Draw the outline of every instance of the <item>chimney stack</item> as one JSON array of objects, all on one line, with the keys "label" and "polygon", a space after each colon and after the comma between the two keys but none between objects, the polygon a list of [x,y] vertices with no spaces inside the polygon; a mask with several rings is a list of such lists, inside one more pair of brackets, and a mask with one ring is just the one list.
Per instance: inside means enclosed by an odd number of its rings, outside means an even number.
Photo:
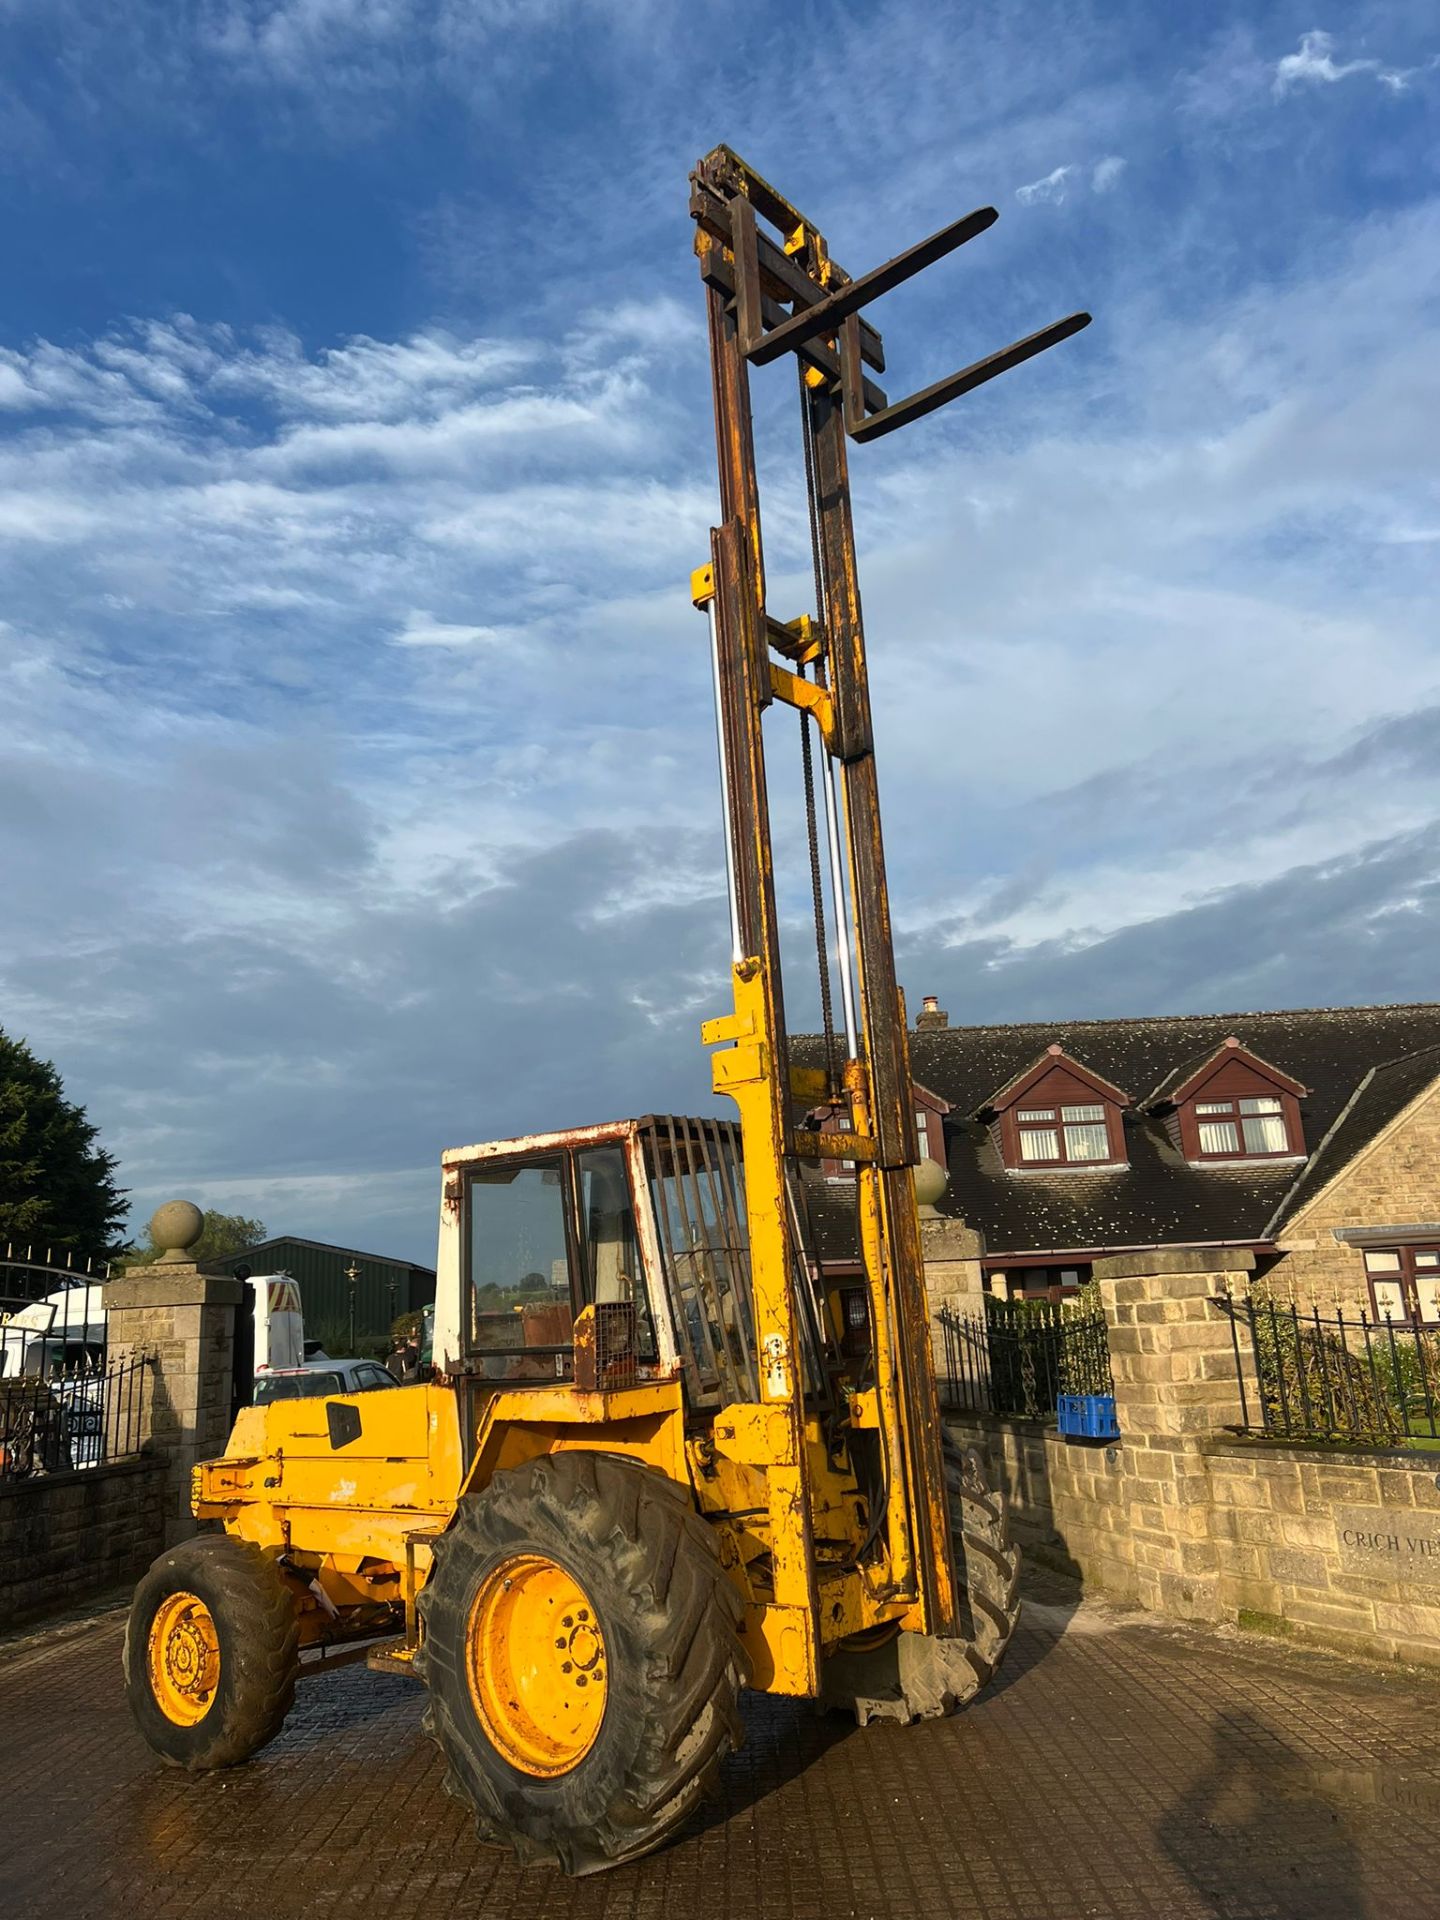
[{"label": "chimney stack", "polygon": [[948,1013],[939,1007],[937,995],[924,995],[922,1009],[916,1020],[916,1030],[935,1030],[948,1028]]}]

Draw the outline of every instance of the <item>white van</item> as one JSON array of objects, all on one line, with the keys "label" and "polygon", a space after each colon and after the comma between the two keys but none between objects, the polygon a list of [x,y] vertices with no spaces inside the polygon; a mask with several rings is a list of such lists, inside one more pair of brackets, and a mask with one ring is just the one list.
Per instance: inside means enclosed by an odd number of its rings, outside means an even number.
[{"label": "white van", "polygon": [[24,1376],[49,1378],[99,1364],[105,1349],[105,1316],[100,1285],[77,1285],[60,1289],[0,1319],[0,1379]]},{"label": "white van", "polygon": [[305,1358],[303,1313],[298,1283],[289,1274],[281,1273],[248,1277],[248,1284],[253,1291],[254,1337],[254,1370],[257,1375],[270,1370],[291,1369],[302,1365]]}]

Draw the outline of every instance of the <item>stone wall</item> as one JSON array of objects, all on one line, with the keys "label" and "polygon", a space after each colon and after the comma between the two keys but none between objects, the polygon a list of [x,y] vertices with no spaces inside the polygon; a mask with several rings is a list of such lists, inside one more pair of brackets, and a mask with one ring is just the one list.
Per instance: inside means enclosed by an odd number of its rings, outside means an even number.
[{"label": "stone wall", "polygon": [[1427,1457],[1274,1447],[1264,1442],[1211,1438],[1197,1443],[1183,1517],[1151,1494],[1160,1485],[1155,1453],[1120,1441],[1104,1447],[1065,1440],[1040,1422],[975,1414],[950,1417],[959,1438],[980,1446],[995,1482],[1008,1492],[1016,1535],[1029,1557],[1080,1578],[1087,1590],[1170,1613],[1287,1635],[1363,1655],[1440,1666],[1440,1475]]},{"label": "stone wall", "polygon": [[1287,1223],[1277,1243],[1285,1255],[1273,1274],[1301,1299],[1371,1308],[1361,1251],[1334,1240],[1333,1228],[1419,1224],[1440,1220],[1440,1088],[1438,1084],[1405,1109],[1337,1178]]},{"label": "stone wall", "polygon": [[[235,1317],[244,1289],[234,1277],[200,1268],[177,1249],[162,1260],[106,1283],[103,1298],[108,1320],[108,1358],[115,1368],[144,1357],[134,1377],[134,1392],[107,1397],[107,1452],[132,1454],[109,1465],[0,1484],[0,1621],[34,1618],[67,1607],[86,1595],[134,1578],[164,1548],[197,1530],[189,1505],[191,1472],[197,1460],[223,1453],[231,1426]],[[182,1209],[199,1231],[200,1213],[188,1205]]]},{"label": "stone wall", "polygon": [[1291,1633],[1346,1649],[1434,1666],[1440,1661],[1440,1456],[1277,1449],[1261,1443],[1211,1442],[1206,1450],[1211,1531],[1219,1556],[1223,1614],[1251,1627]]},{"label": "stone wall", "polygon": [[981,1446],[995,1480],[1009,1495],[1018,1537],[1035,1558],[1070,1571],[1098,1592],[1181,1618],[1237,1622],[1377,1656],[1440,1665],[1440,1454],[1372,1453],[1274,1445],[1242,1436],[1241,1372],[1250,1406],[1257,1404],[1252,1358],[1242,1337],[1239,1370],[1231,1319],[1218,1296],[1252,1263],[1246,1251],[1173,1250],[1104,1259],[1095,1266],[1108,1327],[1120,1439],[1103,1445],[1066,1440],[1041,1423],[980,1414],[953,1417],[958,1433]]},{"label": "stone wall", "polygon": [[105,1588],[133,1580],[162,1548],[165,1526],[165,1461],[157,1457],[138,1457],[111,1465],[0,1483],[0,1628],[55,1612]]},{"label": "stone wall", "polygon": [[948,1413],[947,1423],[963,1443],[976,1445],[987,1462],[992,1483],[1007,1492],[1013,1531],[1028,1559],[1079,1578],[1086,1588],[1123,1602],[1138,1602],[1134,1535],[1131,1530],[1131,1503],[1143,1506],[1145,1489],[1132,1464],[1124,1466],[1124,1444],[1068,1443],[1042,1421],[981,1413]]},{"label": "stone wall", "polygon": [[[1229,1318],[1217,1300],[1254,1266],[1248,1250],[1173,1249],[1100,1259],[1092,1267],[1106,1316],[1120,1440],[1106,1447],[1069,1448],[1035,1422],[971,1420],[971,1432],[985,1434],[993,1470],[1011,1496],[1024,1540],[1111,1595],[1186,1618],[1218,1618],[1219,1555],[1208,1531],[1203,1439],[1242,1420],[1240,1384]],[[1246,1389],[1255,1387],[1251,1362]]]},{"label": "stone wall", "polygon": [[[1185,1617],[1215,1618],[1218,1559],[1206,1525],[1204,1468],[1199,1451],[1200,1439],[1242,1422],[1242,1402],[1230,1321],[1216,1299],[1254,1266],[1249,1251],[1176,1249],[1101,1259],[1092,1268],[1106,1312],[1117,1415],[1123,1439],[1116,1450],[1119,1492],[1101,1495],[1108,1532],[1124,1535],[1124,1552],[1132,1564],[1134,1597],[1143,1605]],[[1247,1387],[1254,1389],[1253,1362]]]}]

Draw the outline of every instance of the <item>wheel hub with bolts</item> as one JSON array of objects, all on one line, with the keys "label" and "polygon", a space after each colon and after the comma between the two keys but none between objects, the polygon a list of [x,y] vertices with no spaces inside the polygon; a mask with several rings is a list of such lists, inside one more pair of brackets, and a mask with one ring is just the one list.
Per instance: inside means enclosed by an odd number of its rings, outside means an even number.
[{"label": "wheel hub with bolts", "polygon": [[505,1561],[483,1580],[471,1608],[467,1636],[468,1679],[474,1707],[491,1741],[513,1767],[534,1777],[553,1778],[573,1770],[593,1747],[603,1721],[607,1695],[607,1666],[604,1636],[585,1588],[562,1566],[545,1556],[523,1555]]},{"label": "wheel hub with bolts", "polygon": [[156,1612],[150,1629],[148,1650],[151,1687],[158,1705],[166,1717],[178,1725],[195,1725],[207,1714],[219,1683],[220,1654],[215,1622],[204,1602],[193,1594],[183,1591],[172,1594]]},{"label": "wheel hub with bolts", "polygon": [[153,1750],[170,1764],[195,1771],[234,1765],[252,1756],[279,1732],[292,1701],[298,1665],[299,1615],[295,1592],[273,1556],[256,1544],[228,1534],[203,1534],[164,1550],[138,1583],[125,1634],[124,1667],[127,1694],[141,1732]]}]

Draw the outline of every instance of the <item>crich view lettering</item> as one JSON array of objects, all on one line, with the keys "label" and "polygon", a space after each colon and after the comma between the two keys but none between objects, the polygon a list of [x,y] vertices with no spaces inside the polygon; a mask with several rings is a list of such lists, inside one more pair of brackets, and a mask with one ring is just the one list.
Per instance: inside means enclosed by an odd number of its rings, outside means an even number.
[{"label": "crich view lettering", "polygon": [[1403,1551],[1420,1556],[1440,1556],[1440,1540],[1432,1536],[1403,1536],[1393,1532],[1376,1532],[1347,1527],[1340,1532],[1343,1545],[1366,1550],[1395,1553]]}]

